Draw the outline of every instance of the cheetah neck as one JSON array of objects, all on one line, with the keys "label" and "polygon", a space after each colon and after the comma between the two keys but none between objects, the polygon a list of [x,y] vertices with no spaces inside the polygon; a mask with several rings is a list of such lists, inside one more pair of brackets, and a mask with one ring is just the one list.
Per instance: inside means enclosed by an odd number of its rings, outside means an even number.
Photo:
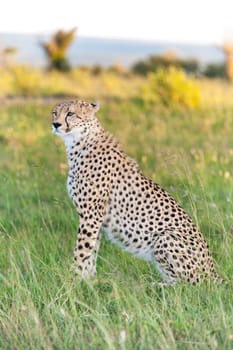
[{"label": "cheetah neck", "polygon": [[68,162],[70,167],[73,167],[74,158],[74,154],[76,154],[85,149],[85,146],[87,143],[90,144],[95,141],[104,130],[98,121],[95,122],[90,125],[87,125],[82,128],[77,129],[63,137],[64,142],[65,142],[67,157]]},{"label": "cheetah neck", "polygon": [[64,136],[63,139],[65,143],[67,153],[69,153],[72,148],[78,143],[82,143],[87,136],[88,136],[89,132],[89,130],[84,127],[80,129],[78,129]]},{"label": "cheetah neck", "polygon": [[103,129],[101,125],[98,120],[95,118],[87,123],[81,127],[78,128],[63,136],[61,135],[65,143],[67,153],[70,153],[71,149],[76,148],[76,144],[81,146],[89,136],[96,134],[97,135],[98,133],[103,131]]}]

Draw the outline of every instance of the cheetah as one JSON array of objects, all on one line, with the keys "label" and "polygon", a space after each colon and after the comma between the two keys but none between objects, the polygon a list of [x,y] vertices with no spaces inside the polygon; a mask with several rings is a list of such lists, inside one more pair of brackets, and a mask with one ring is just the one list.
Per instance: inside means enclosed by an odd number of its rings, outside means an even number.
[{"label": "cheetah", "polygon": [[69,168],[67,183],[68,192],[79,215],[79,226],[78,235],[74,252],[74,270],[83,278],[94,276],[96,272],[96,262],[102,231],[106,233],[108,238],[122,248],[138,257],[155,264],[166,284],[173,284],[177,281],[184,281],[193,284],[210,278],[215,280],[219,278],[214,266],[212,257],[207,244],[201,233],[189,216],[169,193],[144,175],[137,163],[126,154],[114,136],[105,131],[95,115],[99,108],[98,103],[88,103],[79,99],[58,104],[54,108],[52,114],[52,128],[54,133],[62,138],[65,144]]}]

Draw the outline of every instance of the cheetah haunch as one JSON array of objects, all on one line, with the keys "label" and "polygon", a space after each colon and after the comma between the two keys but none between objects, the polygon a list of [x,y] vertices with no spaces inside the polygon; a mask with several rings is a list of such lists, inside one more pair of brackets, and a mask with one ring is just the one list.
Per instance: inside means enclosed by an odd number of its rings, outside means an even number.
[{"label": "cheetah haunch", "polygon": [[168,193],[142,173],[136,162],[126,155],[114,137],[103,129],[95,115],[98,110],[98,105],[80,101],[70,101],[56,105],[53,111],[53,132],[62,137],[65,143],[69,167],[68,182],[68,192],[78,212],[80,221],[77,241],[74,253],[74,259],[75,271],[83,277],[93,276],[96,272],[96,262],[102,228],[109,238],[127,251],[139,257],[155,264],[167,283],[171,284],[178,280],[183,280],[194,284],[204,279],[210,278],[217,279],[218,275],[215,271],[212,258],[205,240],[191,219],[176,201]]}]

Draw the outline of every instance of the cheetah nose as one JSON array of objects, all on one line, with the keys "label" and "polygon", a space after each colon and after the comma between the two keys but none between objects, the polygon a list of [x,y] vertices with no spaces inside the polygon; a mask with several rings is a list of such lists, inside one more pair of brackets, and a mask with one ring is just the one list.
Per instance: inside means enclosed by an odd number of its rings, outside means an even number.
[{"label": "cheetah nose", "polygon": [[62,124],[57,122],[51,124],[53,125],[55,129],[59,128]]}]

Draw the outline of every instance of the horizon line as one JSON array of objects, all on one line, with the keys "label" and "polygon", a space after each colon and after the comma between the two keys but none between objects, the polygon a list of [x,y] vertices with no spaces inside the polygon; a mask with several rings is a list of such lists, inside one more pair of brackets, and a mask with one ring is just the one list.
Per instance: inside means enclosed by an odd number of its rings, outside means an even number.
[{"label": "horizon line", "polygon": [[[211,46],[215,47],[214,46],[218,47],[224,44],[224,41],[221,43],[217,41],[216,42],[210,41],[206,41],[204,42],[195,40],[195,41],[180,40],[168,39],[160,39],[146,38],[124,37],[109,36],[95,35],[89,35],[77,34],[75,38],[92,39],[110,40],[115,41],[126,41],[145,42],[154,43],[167,44],[188,45]],[[0,42],[1,40],[1,36],[2,34],[11,35],[26,35],[45,36],[52,35],[57,32],[55,31],[38,32],[10,31],[1,31],[0,29]]]}]

